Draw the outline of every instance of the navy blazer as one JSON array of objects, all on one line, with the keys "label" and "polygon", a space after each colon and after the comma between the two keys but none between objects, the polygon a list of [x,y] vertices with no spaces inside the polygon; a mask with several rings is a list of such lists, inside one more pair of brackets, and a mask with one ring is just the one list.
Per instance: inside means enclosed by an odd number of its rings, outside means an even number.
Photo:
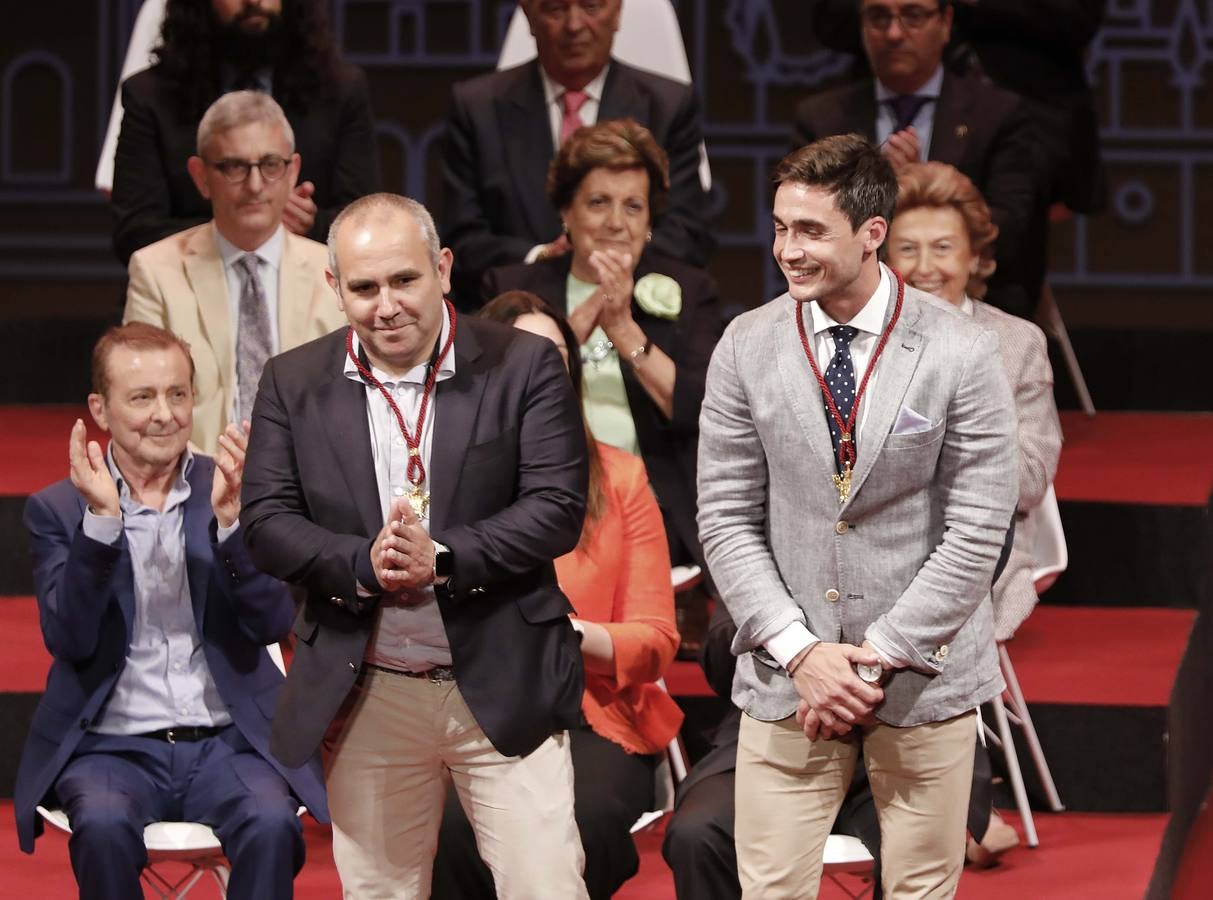
[{"label": "navy blazer", "polygon": [[[650,341],[673,359],[676,369],[672,417],[667,419],[643,388],[630,366],[622,366],[625,390],[646,470],[664,514],[674,562],[704,564],[696,522],[696,484],[699,417],[708,365],[725,326],[723,309],[715,280],[701,269],[646,250],[633,272],[635,282],[650,273],[666,275],[678,283],[682,292],[682,310],[674,320],[645,313],[633,297],[632,315]],[[494,269],[485,274],[483,292],[485,302],[508,290],[528,290],[568,316],[567,283],[572,261],[571,253],[559,257]]]},{"label": "navy blazer", "polygon": [[[579,643],[568,619],[573,607],[557,585],[553,560],[576,547],[582,531],[588,475],[584,429],[570,378],[552,341],[495,323],[460,315],[454,340],[455,376],[435,385],[429,528],[433,538],[452,550],[454,575],[436,591],[460,692],[486,736],[503,756],[526,755],[550,735],[579,723],[584,679]],[[357,585],[377,586],[368,553],[384,519],[372,455],[365,386],[345,376],[345,328],[269,360],[261,377],[244,471],[242,521],[254,560],[264,570],[307,589],[307,599],[295,623],[296,655],[273,724],[272,751],[289,765],[301,761],[319,745],[356,681],[377,616],[377,598],[358,598]]]},{"label": "navy blazer", "polygon": [[[124,534],[115,547],[89,539],[81,529],[86,502],[67,478],[31,496],[25,507],[42,633],[53,659],[45,691],[34,715],[18,769],[14,805],[21,849],[30,853],[43,826],[35,808],[46,797],[90,725],[97,721],[126,660],[135,615],[134,574]],[[255,569],[238,530],[221,545],[215,543],[217,528],[210,501],[214,464],[209,457],[197,454],[187,479],[192,490],[185,504],[184,525],[188,579],[195,619],[211,676],[238,730],[260,754],[272,763],[317,820],[329,821],[320,760],[314,755],[302,760],[298,768],[283,767],[269,755],[270,722],[284,679],[264,645],[280,640],[289,630],[293,605],[287,586]]]},{"label": "navy blazer", "polygon": [[[558,238],[562,224],[546,195],[547,172],[554,155],[549,109],[546,105],[538,61],[532,61],[454,85],[442,154],[444,188],[443,240],[453,249],[455,289],[463,306],[477,306],[481,276],[491,267],[521,262],[532,247]],[[668,209],[653,228],[653,246],[664,254],[704,266],[713,244],[706,222],[706,200],[699,177],[699,148],[702,141],[702,121],[697,95],[690,86],[612,60],[604,85],[597,121],[630,117],[648,128],[669,157],[670,192]]]}]

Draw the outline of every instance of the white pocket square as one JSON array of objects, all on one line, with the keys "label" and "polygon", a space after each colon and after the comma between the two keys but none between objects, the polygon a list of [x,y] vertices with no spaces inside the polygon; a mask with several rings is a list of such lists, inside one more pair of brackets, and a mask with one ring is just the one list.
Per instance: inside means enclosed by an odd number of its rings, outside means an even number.
[{"label": "white pocket square", "polygon": [[933,423],[927,418],[907,406],[902,406],[899,411],[891,433],[893,435],[904,435],[920,433],[927,431],[934,427]]}]

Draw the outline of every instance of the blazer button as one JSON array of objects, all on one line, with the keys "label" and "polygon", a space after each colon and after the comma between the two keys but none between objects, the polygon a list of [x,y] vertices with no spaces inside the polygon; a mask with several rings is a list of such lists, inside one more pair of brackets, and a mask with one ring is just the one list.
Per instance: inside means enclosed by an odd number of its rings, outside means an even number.
[{"label": "blazer button", "polygon": [[80,727],[82,730],[86,730],[90,724],[88,718],[82,718],[80,721]]},{"label": "blazer button", "polygon": [[839,600],[841,594],[835,589],[828,589],[825,594],[825,599],[830,602],[835,602]]},{"label": "blazer button", "polygon": [[940,659],[946,658],[948,654],[949,650],[948,645],[940,645],[937,652]]},{"label": "blazer button", "polygon": [[836,523],[835,528],[836,534],[841,535],[845,534],[849,529],[849,524],[845,521],[840,521]]}]

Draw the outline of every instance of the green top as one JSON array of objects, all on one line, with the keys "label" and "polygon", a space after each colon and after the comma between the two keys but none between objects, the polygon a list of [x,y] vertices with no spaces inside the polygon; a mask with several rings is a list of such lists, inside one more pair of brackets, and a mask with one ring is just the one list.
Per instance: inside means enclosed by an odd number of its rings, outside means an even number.
[{"label": "green top", "polygon": [[[627,398],[619,355],[600,326],[596,326],[581,348],[584,387],[583,400],[584,411],[592,432],[597,440],[638,456],[640,451],[634,423]],[[589,299],[597,288],[597,284],[584,282],[570,273],[567,282],[566,291],[568,310],[570,314]]]}]

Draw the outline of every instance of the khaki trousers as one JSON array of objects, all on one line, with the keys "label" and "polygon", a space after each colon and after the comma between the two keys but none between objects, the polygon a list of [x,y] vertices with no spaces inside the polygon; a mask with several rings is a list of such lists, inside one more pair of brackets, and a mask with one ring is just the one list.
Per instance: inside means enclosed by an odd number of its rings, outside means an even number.
[{"label": "khaki trousers", "polygon": [[881,830],[881,867],[885,896],[894,900],[936,900],[954,897],[963,866],[966,837],[966,820],[976,736],[974,712],[945,721],[903,728],[881,724],[865,727],[860,738],[809,742],[793,717],[775,722],[762,722],[743,714],[740,730],[736,780],[736,837],[739,874],[745,900],[812,900],[819,895],[823,848],[852,777],[862,747]]},{"label": "khaki trousers", "polygon": [[448,780],[452,780],[475,834],[480,855],[491,870],[499,898],[525,900],[585,898],[582,846],[573,815],[573,773],[567,733],[552,736],[527,757],[506,757],[497,752],[478,726],[455,684],[368,670],[358,680],[343,722],[336,725],[325,755],[328,798],[333,824],[333,852],[346,900],[423,900],[430,895],[432,866]]}]

